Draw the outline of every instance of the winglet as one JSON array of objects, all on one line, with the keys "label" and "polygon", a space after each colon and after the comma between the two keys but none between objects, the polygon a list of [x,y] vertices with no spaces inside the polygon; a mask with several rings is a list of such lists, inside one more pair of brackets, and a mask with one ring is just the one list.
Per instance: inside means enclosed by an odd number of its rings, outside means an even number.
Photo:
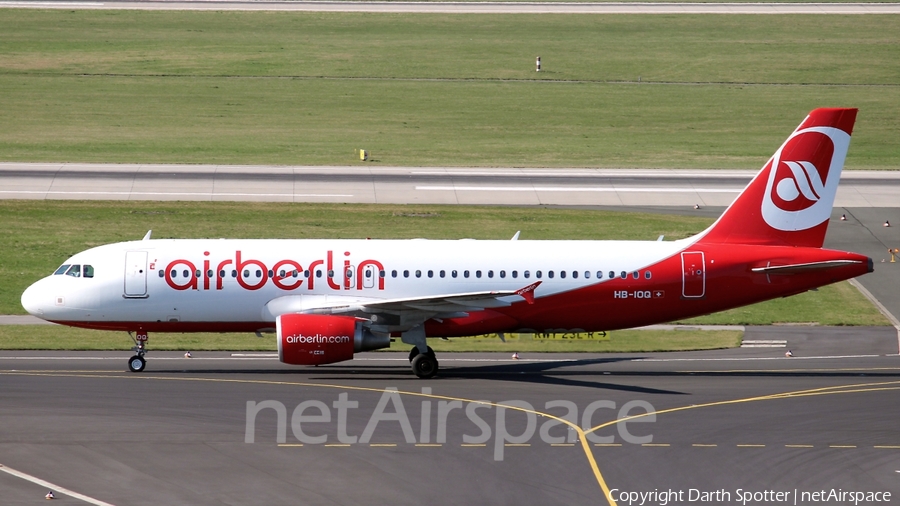
[{"label": "winglet", "polygon": [[151,236],[152,230],[148,230],[148,231],[145,235],[142,240],[145,241],[146,241],[150,240]]},{"label": "winglet", "polygon": [[520,235],[520,232],[522,231],[517,231],[511,239],[513,241],[517,241]]},{"label": "winglet", "polygon": [[515,292],[518,295],[522,296],[528,304],[534,304],[534,292],[537,287],[543,282],[541,280],[520,289]]}]

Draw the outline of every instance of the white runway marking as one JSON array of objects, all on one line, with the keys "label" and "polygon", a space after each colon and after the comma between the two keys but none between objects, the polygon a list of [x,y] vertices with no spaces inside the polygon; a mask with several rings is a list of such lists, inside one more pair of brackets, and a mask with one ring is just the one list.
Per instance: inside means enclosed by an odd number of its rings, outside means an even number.
[{"label": "white runway marking", "polygon": [[111,504],[73,491],[33,476],[10,468],[0,464],[0,470],[13,476],[23,479],[41,486],[56,493],[60,493],[88,503],[97,506],[115,506]]},{"label": "white runway marking", "polygon": [[47,195],[96,196],[100,195],[107,196],[142,196],[165,197],[194,197],[198,196],[215,197],[321,197],[352,197],[355,195],[349,194],[305,194],[283,193],[230,193],[208,192],[135,192],[125,191],[121,192],[103,191],[98,192],[80,191],[49,191],[3,190],[0,194],[40,195],[43,194]]},{"label": "white runway marking", "polygon": [[636,362],[676,362],[699,361],[749,361],[772,360],[788,360],[792,361],[808,359],[837,359],[860,358],[868,358],[884,356],[897,356],[895,355],[881,355],[873,354],[871,355],[852,355],[830,356],[819,356],[799,357],[795,356],[790,358],[781,356],[775,357],[734,357],[712,358],[673,358],[669,359],[661,358],[638,359],[632,360]]},{"label": "white runway marking", "polygon": [[591,187],[514,187],[492,186],[416,186],[415,190],[434,191],[465,191],[510,192],[607,192],[614,193],[618,192],[625,193],[740,193],[744,188],[724,189],[700,188],[617,188]]}]

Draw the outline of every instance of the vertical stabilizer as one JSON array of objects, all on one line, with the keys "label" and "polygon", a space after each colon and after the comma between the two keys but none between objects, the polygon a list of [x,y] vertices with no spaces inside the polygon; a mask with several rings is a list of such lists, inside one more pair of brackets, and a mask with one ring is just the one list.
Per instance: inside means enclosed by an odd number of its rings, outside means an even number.
[{"label": "vertical stabilizer", "polygon": [[724,213],[698,240],[703,243],[754,244],[822,247],[858,109],[832,108],[812,111]]}]

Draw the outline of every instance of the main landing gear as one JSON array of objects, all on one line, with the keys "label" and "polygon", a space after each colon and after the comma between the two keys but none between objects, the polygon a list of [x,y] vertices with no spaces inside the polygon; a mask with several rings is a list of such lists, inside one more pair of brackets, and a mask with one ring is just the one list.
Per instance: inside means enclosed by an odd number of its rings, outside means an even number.
[{"label": "main landing gear", "polygon": [[148,340],[148,334],[142,331],[138,331],[135,336],[132,332],[127,332],[135,344],[135,345],[132,349],[136,354],[128,360],[128,367],[131,372],[142,372],[146,365],[146,361],[144,357],[147,351],[146,348],[146,344]]},{"label": "main landing gear", "polygon": [[409,354],[409,358],[413,372],[420,378],[426,379],[434,377],[438,371],[439,365],[434,352],[431,347],[427,347],[427,353],[420,353],[418,347],[413,347]]}]

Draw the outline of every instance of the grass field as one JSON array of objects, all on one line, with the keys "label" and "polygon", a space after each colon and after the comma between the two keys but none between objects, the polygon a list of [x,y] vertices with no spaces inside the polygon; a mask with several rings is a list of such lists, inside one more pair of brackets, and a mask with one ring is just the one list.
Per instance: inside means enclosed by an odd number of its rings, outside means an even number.
[{"label": "grass field", "polygon": [[[632,331],[611,332],[607,341],[545,341],[526,339],[502,342],[498,339],[480,339],[466,338],[446,340],[430,339],[428,344],[437,352],[598,352],[649,352],[729,348],[739,346],[742,333],[737,331]],[[125,333],[97,331],[56,326],[9,326],[0,326],[0,350],[121,350],[125,353],[133,345]],[[259,338],[252,334],[176,334],[154,333],[149,342],[149,350],[210,351],[235,350],[276,352],[276,337],[270,334]],[[387,351],[409,352],[410,346],[395,340]]]},{"label": "grass field", "polygon": [[[699,16],[471,15],[3,10],[0,22],[0,160],[53,161],[314,164],[354,164],[354,149],[366,148],[381,165],[671,167],[758,168],[810,109],[821,106],[855,106],[861,109],[847,168],[900,168],[900,65],[900,42],[894,16]],[[534,57],[542,56],[544,72],[534,73]]]},{"label": "grass field", "polygon": [[[261,237],[280,238],[411,238],[454,239],[468,237],[479,239],[507,239],[521,229],[523,239],[653,239],[663,234],[669,240],[687,237],[702,230],[712,222],[707,218],[634,213],[542,208],[436,206],[410,206],[195,202],[112,202],[0,201],[0,240],[6,247],[0,249],[0,279],[6,280],[0,287],[0,314],[22,314],[19,298],[28,284],[51,273],[65,258],[79,251],[105,243],[139,239],[151,228],[156,238],[257,238]],[[702,318],[701,323],[764,324],[783,322],[812,322],[841,325],[886,325],[886,321],[870,303],[845,282],[786,299],[780,299]]]}]

